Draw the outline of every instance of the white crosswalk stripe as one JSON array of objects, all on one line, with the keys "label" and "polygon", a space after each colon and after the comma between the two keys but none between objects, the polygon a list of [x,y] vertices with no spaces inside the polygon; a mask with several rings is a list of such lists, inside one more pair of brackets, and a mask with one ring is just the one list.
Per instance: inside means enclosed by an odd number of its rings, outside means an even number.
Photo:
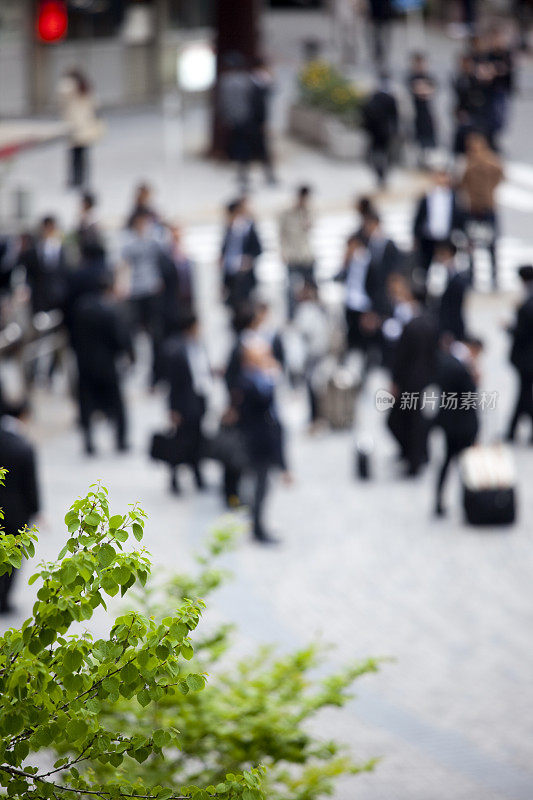
[{"label": "white crosswalk stripe", "polygon": [[[320,280],[329,280],[340,269],[345,241],[347,237],[356,227],[354,215],[348,211],[322,215],[317,219],[313,235],[317,261],[317,275]],[[523,263],[533,263],[533,244],[514,237],[501,236],[498,243],[498,263],[500,287],[505,290],[514,290],[518,286],[517,269]],[[192,256],[202,268],[215,265],[218,258],[222,232],[219,225],[210,223],[190,227],[186,232],[186,244]],[[258,226],[264,252],[258,263],[258,275],[261,282],[275,283],[283,281],[285,270],[278,250],[276,220],[261,220]],[[412,205],[404,204],[382,210],[383,229],[402,249],[409,250],[412,245]],[[490,265],[487,251],[479,250],[475,255],[475,286],[483,290],[490,288]],[[533,192],[525,192],[533,209]]]}]

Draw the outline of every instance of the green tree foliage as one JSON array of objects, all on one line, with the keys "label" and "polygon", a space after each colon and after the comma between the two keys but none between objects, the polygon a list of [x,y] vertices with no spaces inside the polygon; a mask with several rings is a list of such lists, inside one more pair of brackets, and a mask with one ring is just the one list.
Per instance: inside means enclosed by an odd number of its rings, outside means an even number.
[{"label": "green tree foliage", "polygon": [[[197,627],[204,604],[200,599],[182,601],[165,619],[157,621],[135,611],[117,617],[106,639],[93,640],[89,633],[72,633],[72,625],[88,621],[99,606],[106,608],[105,596],[124,595],[134,583],[145,584],[151,568],[146,551],[126,549],[129,538],[142,539],[145,514],[135,505],[124,514],[110,515],[107,490],[95,485],[87,496],[74,502],[65,518],[69,539],[55,562],[43,564],[29,582],[38,586],[32,616],[18,629],[9,629],[0,639],[0,783],[8,797],[69,799],[98,797],[107,800],[137,797],[161,800],[180,799],[263,800],[262,767],[224,776],[217,785],[185,785],[159,782],[149,770],[139,774],[130,766],[161,757],[165,748],[179,748],[179,732],[173,729],[151,729],[133,724],[118,731],[101,712],[126,701],[149,714],[154,706],[176,696],[193,696],[205,687],[205,675],[190,670],[188,665],[193,651],[190,635]],[[0,574],[20,565],[23,557],[33,556],[35,533],[26,531],[16,537],[4,535],[0,541]],[[52,749],[67,751],[49,768],[39,767]],[[98,772],[104,764],[113,767],[105,781]]]},{"label": "green tree foliage", "polygon": [[[127,547],[132,538],[142,540],[146,514],[136,505],[123,514],[110,514],[107,491],[99,485],[75,502],[64,517],[69,539],[55,562],[42,564],[30,581],[38,589],[32,615],[19,629],[8,630],[0,640],[0,784],[9,797],[66,800],[97,797],[107,800],[130,798],[201,800],[313,800],[331,792],[337,777],[372,768],[373,762],[356,766],[335,742],[322,741],[310,733],[308,721],[324,707],[344,705],[350,697],[349,688],[358,676],[378,669],[374,659],[348,668],[341,674],[318,679],[313,672],[320,655],[314,646],[279,658],[268,649],[236,662],[229,658],[230,630],[226,625],[191,640],[205,605],[203,599],[219,586],[225,577],[215,559],[229,547],[235,533],[225,527],[210,540],[206,554],[199,557],[197,576],[178,575],[161,589],[147,584],[151,566],[146,550]],[[136,608],[117,617],[106,638],[94,640],[88,632],[76,633],[100,605],[105,609],[107,596],[125,595],[134,585],[142,590]],[[0,575],[34,554],[35,532],[26,530],[16,537],[4,535],[0,540]],[[44,768],[52,751],[58,759]]]},{"label": "green tree foliage", "polygon": [[[358,765],[348,757],[344,748],[334,741],[325,741],[310,733],[312,719],[325,707],[341,707],[352,698],[351,687],[355,679],[378,668],[378,660],[372,659],[349,666],[339,673],[318,679],[317,670],[322,660],[320,648],[314,645],[285,655],[278,655],[270,648],[262,647],[256,653],[237,660],[231,656],[232,628],[219,624],[203,637],[195,637],[195,649],[184,654],[197,674],[210,675],[205,690],[183,696],[165,696],[144,710],[134,701],[122,699],[102,709],[107,726],[119,731],[133,728],[147,736],[155,729],[176,731],[176,741],[134,768],[140,777],[155,776],[163,786],[174,783],[217,784],[229,773],[239,773],[259,764],[266,766],[263,786],[268,800],[313,800],[332,793],[337,778],[374,768],[375,760]],[[188,598],[206,598],[224,582],[227,576],[217,563],[219,557],[233,545],[237,533],[229,522],[217,530],[207,542],[206,552],[198,556],[197,576],[176,575],[161,587],[147,585],[138,600],[144,614],[154,619],[164,621],[173,608]],[[97,766],[98,773],[106,781],[110,775],[109,766]]]}]

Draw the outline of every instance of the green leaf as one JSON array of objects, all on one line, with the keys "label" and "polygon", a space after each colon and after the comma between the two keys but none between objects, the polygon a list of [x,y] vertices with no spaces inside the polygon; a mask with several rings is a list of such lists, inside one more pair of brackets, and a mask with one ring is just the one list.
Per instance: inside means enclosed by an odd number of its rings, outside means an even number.
[{"label": "green leaf", "polygon": [[191,673],[186,676],[186,682],[191,691],[198,691],[202,690],[205,686],[205,679],[202,675]]},{"label": "green leaf", "polygon": [[98,555],[98,562],[101,567],[104,568],[108,567],[113,561],[116,555],[116,552],[110,544],[106,543],[99,548]]},{"label": "green leaf", "polygon": [[132,528],[132,530],[133,534],[137,541],[141,541],[143,537],[143,527],[138,523],[133,523]]},{"label": "green leaf", "polygon": [[123,519],[122,515],[115,515],[110,518],[109,523],[109,527],[111,530],[115,530],[119,528],[122,525]]},{"label": "green leaf", "polygon": [[139,703],[142,707],[146,707],[151,701],[150,695],[147,689],[142,689],[136,696]]}]

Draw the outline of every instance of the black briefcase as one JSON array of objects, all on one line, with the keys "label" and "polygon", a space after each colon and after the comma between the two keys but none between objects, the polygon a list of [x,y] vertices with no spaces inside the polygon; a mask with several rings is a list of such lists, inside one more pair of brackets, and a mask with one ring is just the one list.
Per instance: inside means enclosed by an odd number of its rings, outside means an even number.
[{"label": "black briefcase", "polygon": [[166,463],[173,467],[183,463],[192,463],[194,454],[193,452],[194,446],[191,437],[188,436],[186,432],[178,428],[177,430],[170,430],[163,432],[158,432],[154,433],[151,440],[149,452],[152,459]]},{"label": "black briefcase", "polygon": [[234,426],[221,426],[218,432],[211,437],[204,439],[202,446],[202,457],[220,462],[223,466],[236,472],[242,472],[246,470],[249,464],[246,442],[240,430]]},{"label": "black briefcase", "polygon": [[510,525],[514,523],[516,514],[515,492],[513,487],[472,490],[464,487],[463,502],[466,519],[470,525],[489,526]]}]

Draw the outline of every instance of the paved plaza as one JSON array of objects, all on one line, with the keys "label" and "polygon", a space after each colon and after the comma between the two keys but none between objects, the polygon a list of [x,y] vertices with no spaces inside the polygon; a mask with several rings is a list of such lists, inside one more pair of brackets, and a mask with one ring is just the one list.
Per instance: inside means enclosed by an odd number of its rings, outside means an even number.
[{"label": "paved plaza", "polygon": [[[358,401],[354,432],[306,434],[305,397],[287,386],[282,388],[290,458],[296,480],[291,489],[275,484],[268,513],[282,546],[262,549],[244,538],[225,560],[235,579],[214,597],[206,616],[236,623],[240,653],[268,641],[287,651],[318,637],[328,647],[327,671],[368,655],[392,657],[379,674],[363,678],[357,686],[358,698],[344,711],[327,711],[316,722],[319,734],[344,740],[355,758],[383,757],[374,773],[341,782],[335,800],[531,800],[533,796],[533,643],[533,449],[524,442],[514,448],[518,479],[519,517],[511,529],[470,529],[463,524],[456,472],[448,485],[449,516],[437,521],[430,515],[441,443],[437,434],[431,444],[431,463],[422,477],[410,481],[399,479],[394,446],[375,403],[375,391],[388,386],[385,374],[375,371]],[[83,459],[74,408],[61,382],[35,393],[32,432],[38,447],[43,489],[43,512],[37,558],[54,558],[65,540],[63,516],[71,501],[97,479],[108,485],[115,514],[137,500],[149,514],[145,543],[153,557],[155,574],[189,568],[193,554],[222,515],[219,469],[211,463],[207,471],[209,490],[198,495],[186,479],[181,498],[168,494],[166,470],[147,459],[149,435],[166,424],[165,395],[146,391],[147,368],[142,341],[140,362],[127,381],[132,447],[128,454],[111,453],[104,426],[97,431],[98,458]],[[109,116],[108,135],[95,154],[96,181],[102,200],[102,214],[111,220],[110,238],[126,212],[132,184],[147,175],[156,188],[157,205],[185,221],[187,244],[198,265],[200,311],[213,361],[220,365],[228,343],[226,312],[218,305],[216,254],[219,241],[219,205],[230,197],[234,187],[231,169],[193,158],[184,162],[164,148],[165,129],[156,109]],[[514,374],[507,363],[508,339],[503,326],[511,320],[518,293],[516,266],[533,259],[533,155],[524,144],[523,120],[533,120],[533,104],[526,93],[509,138],[514,156],[501,195],[503,230],[501,253],[503,292],[486,292],[486,264],[481,258],[476,275],[478,290],[469,298],[468,326],[485,341],[482,389],[499,393],[496,408],[482,414],[482,441],[489,442],[504,430],[516,389]],[[273,242],[260,265],[263,291],[277,302],[282,292],[282,272],[273,244],[274,217],[298,181],[311,178],[317,189],[317,241],[324,278],[332,274],[352,225],[351,197],[373,188],[367,167],[334,162],[278,134],[281,187],[259,189],[252,198],[266,240]],[[58,208],[65,226],[73,219],[76,199],[62,190],[64,148],[56,144],[19,160],[7,180],[9,186],[24,185],[31,189],[36,213]],[[424,183],[423,177],[399,170],[393,176],[390,192],[379,201],[387,231],[407,246],[413,204]],[[372,481],[361,482],[354,474],[354,443],[363,432],[373,438]],[[18,623],[31,611],[32,593],[25,585],[30,567],[19,578],[15,595]],[[94,632],[103,631],[109,622],[102,612],[92,622]],[[524,83],[533,85],[533,70],[526,64]]]}]

